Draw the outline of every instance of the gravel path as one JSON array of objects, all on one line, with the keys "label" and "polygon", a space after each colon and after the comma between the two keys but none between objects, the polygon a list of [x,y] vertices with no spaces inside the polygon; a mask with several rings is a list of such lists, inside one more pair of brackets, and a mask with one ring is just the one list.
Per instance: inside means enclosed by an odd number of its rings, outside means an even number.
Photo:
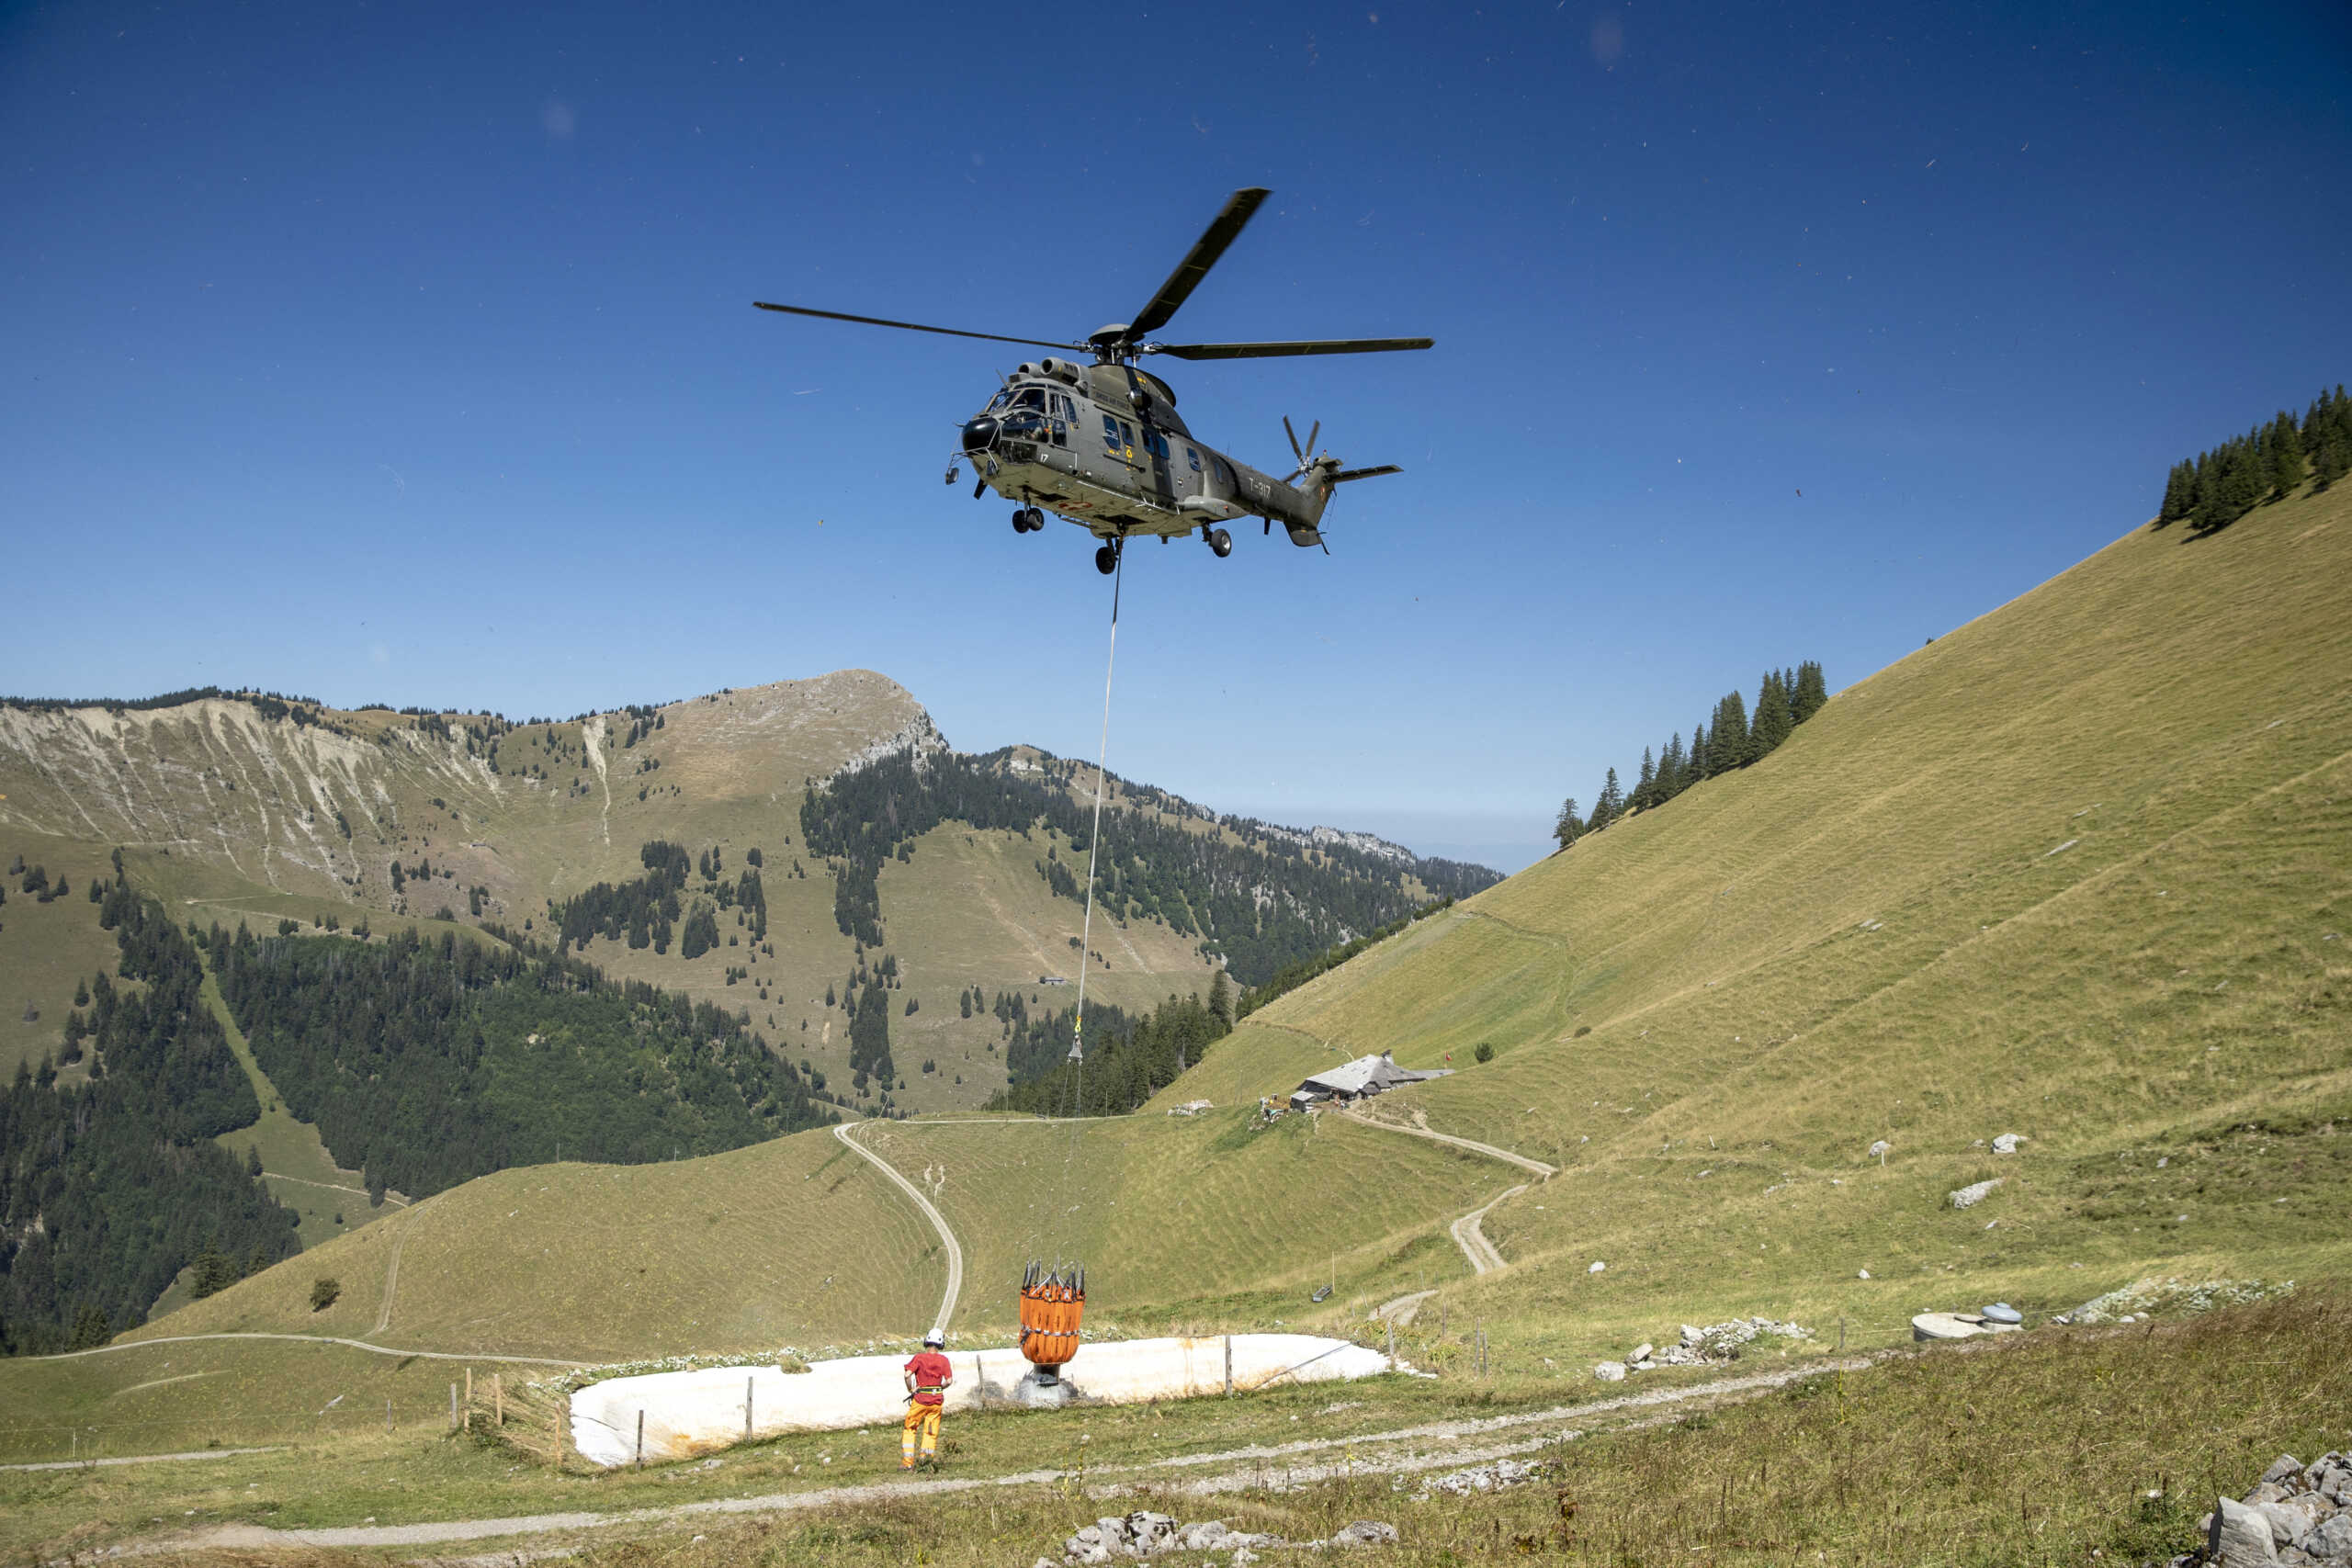
[{"label": "gravel path", "polygon": [[1449,1228],[1450,1234],[1470,1262],[1476,1274],[1484,1274],[1507,1267],[1507,1262],[1493,1243],[1482,1235],[1481,1223],[1487,1213],[1503,1201],[1526,1191],[1526,1184],[1521,1184],[1504,1190],[1481,1207],[1453,1221]]},{"label": "gravel path", "polygon": [[946,1250],[948,1273],[944,1292],[932,1332],[944,1337],[960,1294],[964,1266],[962,1248],[940,1212],[916,1185],[875,1152],[866,1148],[852,1137],[849,1123],[835,1124],[834,1134],[842,1143],[872,1163],[917,1205],[937,1232]]},{"label": "gravel path", "polygon": [[1557,1167],[1489,1145],[1422,1128],[1384,1122],[1351,1110],[1344,1110],[1339,1112],[1351,1121],[1388,1132],[1431,1140],[1459,1147],[1514,1165],[1542,1178],[1557,1175]]}]

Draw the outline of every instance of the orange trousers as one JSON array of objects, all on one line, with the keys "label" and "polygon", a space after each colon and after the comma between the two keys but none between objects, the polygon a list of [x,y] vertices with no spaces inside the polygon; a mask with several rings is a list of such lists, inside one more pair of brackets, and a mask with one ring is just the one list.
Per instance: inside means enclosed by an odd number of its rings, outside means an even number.
[{"label": "orange trousers", "polygon": [[927,1460],[935,1459],[941,1424],[942,1405],[910,1402],[902,1428],[902,1468],[914,1466],[917,1459],[918,1437],[920,1433],[922,1457]]}]

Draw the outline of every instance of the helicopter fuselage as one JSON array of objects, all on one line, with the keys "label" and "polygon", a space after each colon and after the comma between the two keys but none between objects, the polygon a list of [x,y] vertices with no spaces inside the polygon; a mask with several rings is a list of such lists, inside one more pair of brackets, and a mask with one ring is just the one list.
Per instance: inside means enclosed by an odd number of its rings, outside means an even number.
[{"label": "helicopter fuselage", "polygon": [[1308,548],[1321,543],[1317,526],[1331,491],[1329,459],[1309,467],[1306,487],[1293,486],[1212,448],[1191,434],[1175,408],[1174,391],[1155,375],[1124,365],[1047,360],[1020,365],[985,408],[964,425],[960,449],[987,488],[1023,506],[1050,511],[1107,541],[1142,535],[1182,536],[1250,515],[1283,525],[1294,544]]}]

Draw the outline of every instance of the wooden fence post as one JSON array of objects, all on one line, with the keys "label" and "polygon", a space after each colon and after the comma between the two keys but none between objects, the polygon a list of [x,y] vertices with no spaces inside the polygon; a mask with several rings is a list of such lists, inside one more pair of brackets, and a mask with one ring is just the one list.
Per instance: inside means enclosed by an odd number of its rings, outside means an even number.
[{"label": "wooden fence post", "polygon": [[450,1408],[450,1426],[452,1430],[458,1429],[458,1384],[454,1382],[449,1386]]},{"label": "wooden fence post", "polygon": [[494,1422],[499,1428],[503,1427],[503,1373],[492,1373],[492,1390]]},{"label": "wooden fence post", "polygon": [[635,1458],[636,1467],[641,1470],[643,1461],[643,1446],[645,1414],[641,1407],[637,1415],[636,1432],[636,1451]]},{"label": "wooden fence post", "polygon": [[1233,1391],[1233,1354],[1231,1335],[1227,1334],[1224,1339],[1224,1391],[1227,1397],[1231,1397]]},{"label": "wooden fence post", "polygon": [[753,1377],[747,1374],[744,1407],[744,1438],[746,1442],[752,1440],[753,1434]]},{"label": "wooden fence post", "polygon": [[465,1419],[463,1424],[467,1429],[470,1430],[470,1416],[473,1406],[473,1369],[469,1365],[464,1371],[464,1404]]},{"label": "wooden fence post", "polygon": [[387,1435],[390,1434],[393,1428],[392,1408],[391,1400],[388,1397],[386,1401],[385,1424],[385,1428]]}]

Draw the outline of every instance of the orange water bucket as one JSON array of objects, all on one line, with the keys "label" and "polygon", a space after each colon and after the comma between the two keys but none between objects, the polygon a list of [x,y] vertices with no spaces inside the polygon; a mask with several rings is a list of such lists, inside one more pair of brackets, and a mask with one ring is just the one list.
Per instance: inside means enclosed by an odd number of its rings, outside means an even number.
[{"label": "orange water bucket", "polygon": [[1020,1293],[1020,1348],[1025,1359],[1047,1374],[1069,1361],[1078,1351],[1085,1296],[1084,1269],[1078,1264],[1051,1268],[1035,1260],[1027,1266]]}]

